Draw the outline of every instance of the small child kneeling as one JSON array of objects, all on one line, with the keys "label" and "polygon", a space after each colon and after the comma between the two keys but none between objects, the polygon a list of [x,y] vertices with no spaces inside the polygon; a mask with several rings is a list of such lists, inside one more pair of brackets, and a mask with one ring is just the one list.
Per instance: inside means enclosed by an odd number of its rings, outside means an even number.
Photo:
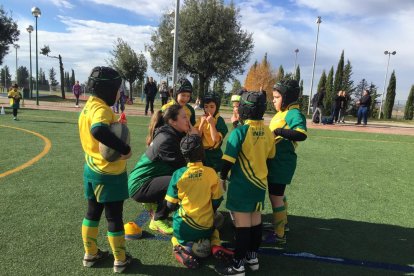
[{"label": "small child kneeling", "polygon": [[186,167],[181,168],[174,172],[166,195],[166,199],[168,208],[175,211],[173,218],[173,228],[174,230],[172,240],[174,253],[177,260],[188,268],[198,268],[200,265],[200,258],[208,257],[211,252],[216,258],[223,259],[232,259],[232,251],[222,247],[218,232],[214,227],[214,214],[223,199],[218,177],[214,169],[203,165],[204,151],[201,141],[201,137],[197,135],[190,135],[183,138],[180,145],[182,153],[188,163]]}]

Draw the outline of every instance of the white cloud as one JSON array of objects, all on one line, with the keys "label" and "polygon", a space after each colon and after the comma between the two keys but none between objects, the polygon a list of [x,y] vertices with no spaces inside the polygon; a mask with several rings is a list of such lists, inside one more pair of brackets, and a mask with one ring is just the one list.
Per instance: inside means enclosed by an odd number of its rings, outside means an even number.
[{"label": "white cloud", "polygon": [[146,17],[153,17],[161,14],[165,11],[169,10],[174,7],[173,3],[176,1],[168,0],[121,0],[123,1],[115,0],[84,0],[100,5],[105,5],[119,8],[124,9],[137,14],[142,15]]},{"label": "white cloud", "polygon": [[[65,33],[56,32],[38,31],[38,43],[39,51],[44,45],[48,45],[51,50],[50,56],[61,55],[64,65],[65,72],[74,69],[76,76],[80,81],[85,81],[90,71],[94,66],[107,65],[107,60],[111,57],[110,52],[113,48],[115,40],[119,37],[128,43],[137,53],[144,52],[144,44],[149,42],[151,34],[155,29],[155,27],[149,26],[131,26],[122,24],[108,23],[90,20],[79,20],[69,17],[59,16],[61,22],[67,26]],[[18,51],[18,66],[25,66],[29,69],[29,35],[25,29],[32,21],[23,19],[19,25],[22,35],[19,43],[21,47]],[[39,67],[46,71],[53,67],[58,70],[58,60],[39,55]],[[15,58],[14,49],[10,54],[6,56],[5,62],[9,67],[13,76],[15,71]],[[33,76],[35,76],[35,36],[33,31],[32,36],[32,64]],[[148,61],[150,63],[148,53],[145,53]]]},{"label": "white cloud", "polygon": [[74,5],[69,2],[71,1],[61,0],[50,0],[50,2],[54,5],[58,7],[67,8],[65,9],[70,9],[74,8]]},{"label": "white cloud", "polygon": [[[316,16],[321,15],[323,21],[320,26],[320,33],[314,83],[316,88],[322,69],[328,71],[332,65],[335,69],[342,50],[346,51],[344,57],[352,62],[354,74],[353,78],[356,84],[363,78],[375,83],[382,93],[387,57],[382,53],[386,50],[397,50],[397,55],[391,57],[390,72],[395,68],[397,79],[397,99],[405,100],[413,83],[412,74],[414,66],[410,61],[414,55],[414,38],[413,19],[414,2],[398,0],[393,2],[377,1],[373,5],[373,0],[363,1],[350,0],[343,3],[339,1],[299,0],[292,2],[289,8],[275,5],[273,0],[249,0],[237,3],[240,9],[242,28],[253,34],[255,47],[250,62],[246,67],[246,71],[255,60],[260,61],[266,52],[271,63],[275,69],[280,65],[284,66],[286,72],[293,70],[295,56],[294,49],[299,48],[298,61],[305,87],[305,94],[309,91],[317,27],[315,23]],[[157,28],[153,26],[133,26],[89,20],[79,20],[71,17],[59,16],[59,20],[67,27],[64,33],[58,33],[39,31],[39,48],[46,44],[50,46],[53,54],[62,54],[65,70],[69,71],[73,67],[78,78],[84,82],[92,66],[106,64],[116,38],[120,37],[129,43],[136,52],[144,51],[144,44],[149,43],[151,33]],[[161,14],[160,9],[171,7],[171,0],[155,1],[142,0],[138,1],[120,1],[86,0],[108,5],[121,6],[129,10],[147,11],[147,15]],[[20,48],[18,54],[20,65],[28,66],[28,35],[25,29],[29,24],[33,24],[33,18],[19,18],[18,24],[21,31]],[[57,60],[39,56],[39,66],[46,70],[52,67],[58,68]],[[14,48],[4,60],[14,72],[15,64]],[[32,36],[32,50],[34,55],[34,36]],[[244,76],[239,76],[240,81],[244,82]],[[145,53],[149,62],[149,54]],[[149,73],[153,75],[151,68]]]}]

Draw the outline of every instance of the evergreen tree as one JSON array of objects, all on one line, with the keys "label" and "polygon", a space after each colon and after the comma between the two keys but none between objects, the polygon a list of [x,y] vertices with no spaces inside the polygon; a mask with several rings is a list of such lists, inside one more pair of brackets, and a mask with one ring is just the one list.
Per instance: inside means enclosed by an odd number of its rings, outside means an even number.
[{"label": "evergreen tree", "polygon": [[369,93],[371,97],[371,104],[369,110],[369,116],[373,118],[377,118],[379,109],[378,111],[377,105],[378,101],[377,100],[379,97],[380,96],[377,91],[377,86],[371,82],[371,83],[368,89]]},{"label": "evergreen tree", "polygon": [[12,84],[11,81],[11,76],[9,68],[6,64],[1,70],[0,81],[0,85],[5,86],[6,91]]},{"label": "evergreen tree", "polygon": [[49,75],[50,85],[53,87],[57,86],[59,83],[58,81],[57,83],[56,77],[56,73],[53,67],[49,70]]},{"label": "evergreen tree", "polygon": [[282,78],[283,80],[285,76],[284,72],[284,69],[282,65],[280,65],[276,74],[276,78],[275,82],[278,82],[282,80]]},{"label": "evergreen tree", "polygon": [[73,86],[74,85],[76,81],[75,77],[75,73],[73,69],[71,69],[71,75],[70,82],[70,86]]},{"label": "evergreen tree", "polygon": [[236,78],[233,82],[232,88],[230,92],[232,95],[236,94],[240,91],[242,87],[240,81],[237,79]]},{"label": "evergreen tree", "polygon": [[405,105],[404,118],[406,120],[413,120],[414,110],[414,85],[412,85],[409,95],[407,99],[406,106]]},{"label": "evergreen tree", "polygon": [[396,93],[396,80],[395,71],[393,71],[391,75],[388,87],[384,106],[384,118],[389,119],[391,119],[393,109]]},{"label": "evergreen tree", "polygon": [[332,95],[338,94],[337,93],[337,92],[343,89],[343,81],[344,63],[344,51],[342,51],[340,59],[338,63],[337,68],[335,75],[333,88],[332,93],[333,91]]},{"label": "evergreen tree", "polygon": [[351,96],[354,92],[355,91],[354,82],[351,78],[353,73],[352,70],[352,66],[349,60],[347,60],[347,64],[345,65],[343,73],[342,86],[342,90],[346,91],[347,95]]},{"label": "evergreen tree", "polygon": [[367,81],[364,79],[362,79],[358,84],[355,89],[354,92],[354,94],[351,100],[353,102],[349,103],[352,107],[351,110],[351,114],[355,116],[357,115],[357,112],[359,107],[356,103],[362,96],[363,91],[369,87]]},{"label": "evergreen tree", "polygon": [[326,84],[326,82],[327,78],[326,73],[324,69],[323,71],[320,78],[318,85],[317,91],[315,92],[318,92],[322,90],[322,88],[325,88]]},{"label": "evergreen tree", "polygon": [[224,81],[220,79],[218,79],[214,81],[213,86],[213,91],[222,97],[224,95],[225,91]]},{"label": "evergreen tree", "polygon": [[332,104],[334,93],[334,71],[333,66],[332,66],[328,74],[326,83],[325,88],[325,94],[326,92],[324,99],[324,107],[323,111],[324,115],[330,115],[331,113]]},{"label": "evergreen tree", "polygon": [[299,84],[301,76],[300,70],[300,66],[298,64],[296,70],[295,74],[295,78],[294,78]]},{"label": "evergreen tree", "polygon": [[23,66],[20,66],[17,71],[17,82],[19,86],[24,86],[28,85],[29,79],[29,73],[27,68]]},{"label": "evergreen tree", "polygon": [[69,72],[64,72],[64,82],[66,87],[68,88],[72,87],[70,85],[70,79]]}]

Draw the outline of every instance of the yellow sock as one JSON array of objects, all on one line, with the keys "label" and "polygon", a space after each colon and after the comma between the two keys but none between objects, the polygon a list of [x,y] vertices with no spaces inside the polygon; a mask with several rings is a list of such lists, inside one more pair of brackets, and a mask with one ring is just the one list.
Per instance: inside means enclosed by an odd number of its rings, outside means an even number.
[{"label": "yellow sock", "polygon": [[125,236],[124,231],[115,232],[111,232],[107,232],[109,242],[114,256],[115,261],[125,261],[126,257]]},{"label": "yellow sock", "polygon": [[211,246],[211,247],[214,246],[220,246],[221,244],[220,236],[219,235],[219,231],[216,229],[215,229],[212,234],[210,238]]},{"label": "yellow sock", "polygon": [[84,218],[83,222],[82,223],[82,238],[84,246],[85,252],[86,254],[95,255],[97,254],[98,250],[97,243],[98,229],[99,221],[94,221]]},{"label": "yellow sock", "polygon": [[171,239],[171,241],[173,245],[173,247],[174,247],[180,244],[175,236],[174,235]]},{"label": "yellow sock", "polygon": [[279,207],[273,208],[273,212],[274,226],[275,232],[279,237],[283,237],[285,233],[284,228],[284,227],[286,223],[286,211],[285,206],[283,206]]},{"label": "yellow sock", "polygon": [[283,199],[286,212],[286,223],[285,224],[289,223],[288,222],[287,218],[288,216],[288,203],[287,198],[288,197],[284,196],[284,199]]}]

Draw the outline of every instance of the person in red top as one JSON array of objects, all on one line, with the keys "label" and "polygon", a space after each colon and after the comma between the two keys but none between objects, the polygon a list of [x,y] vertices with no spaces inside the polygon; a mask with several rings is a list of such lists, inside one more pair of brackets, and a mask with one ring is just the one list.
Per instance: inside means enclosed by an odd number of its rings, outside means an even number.
[{"label": "person in red top", "polygon": [[77,82],[73,85],[72,90],[73,93],[76,99],[75,107],[79,107],[79,98],[82,91],[81,84],[80,86],[79,81],[75,81]]}]

